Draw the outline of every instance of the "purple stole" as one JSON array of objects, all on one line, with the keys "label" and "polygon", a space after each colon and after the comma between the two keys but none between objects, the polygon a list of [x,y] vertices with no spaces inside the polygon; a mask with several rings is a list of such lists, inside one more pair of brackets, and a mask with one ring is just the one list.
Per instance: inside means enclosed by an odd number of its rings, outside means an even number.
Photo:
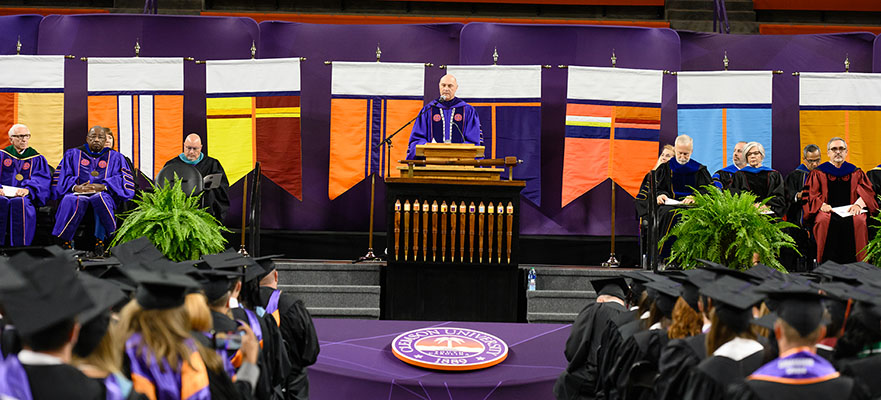
[{"label": "purple stole", "polygon": [[26,372],[16,356],[10,355],[4,362],[0,363],[0,395],[7,396],[20,400],[34,400],[30,391],[29,382]]},{"label": "purple stole", "polygon": [[763,366],[747,378],[751,380],[759,380],[793,385],[798,384],[812,384],[838,378],[840,375],[828,361],[817,355],[805,347],[799,347],[781,355],[781,357]]},{"label": "purple stole", "polygon": [[[449,137],[451,143],[461,143],[465,142],[464,135],[464,107],[455,107],[451,109],[445,109],[435,106],[430,107],[431,115],[431,138],[438,143],[444,143],[444,138]],[[449,122],[451,121],[457,125],[458,129]]]},{"label": "purple stole", "polygon": [[115,374],[109,374],[103,381],[104,385],[106,388],[106,400],[123,400],[127,397],[123,394],[123,390]]},{"label": "purple stole", "polygon": [[278,326],[280,326],[280,313],[278,308],[281,291],[279,290],[274,290],[269,299],[266,307],[265,312],[271,314],[274,318]]},{"label": "purple stole", "polygon": [[[152,353],[143,343],[141,335],[134,332],[125,343],[125,350],[130,362],[132,379],[136,391],[142,391],[146,388],[152,387],[156,400],[210,400],[211,396],[208,386],[207,371],[193,371],[185,360],[179,365],[178,372],[174,371],[164,358],[161,365]],[[191,339],[187,339],[186,343],[194,355],[198,355],[196,347]],[[204,382],[182,382],[185,375],[190,376]],[[198,374],[206,374],[200,378]],[[203,361],[201,367],[205,368]]]}]

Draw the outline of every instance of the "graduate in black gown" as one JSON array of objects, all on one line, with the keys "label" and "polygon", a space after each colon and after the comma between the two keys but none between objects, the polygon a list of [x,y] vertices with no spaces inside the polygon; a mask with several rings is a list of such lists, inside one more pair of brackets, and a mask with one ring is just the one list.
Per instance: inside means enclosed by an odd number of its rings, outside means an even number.
[{"label": "graduate in black gown", "polygon": [[591,283],[597,295],[596,301],[588,305],[580,312],[572,326],[571,332],[566,344],[565,355],[568,362],[566,369],[558,378],[554,386],[554,394],[556,399],[596,399],[596,382],[598,378],[597,363],[596,357],[600,336],[608,321],[627,310],[625,302],[629,289],[624,278],[615,278],[593,279]]},{"label": "graduate in black gown", "polygon": [[254,259],[265,271],[257,280],[255,286],[245,285],[247,290],[245,296],[268,316],[271,316],[278,327],[284,340],[290,367],[285,382],[285,398],[290,399],[305,400],[309,398],[308,367],[316,362],[320,351],[320,347],[311,315],[302,300],[298,299],[289,293],[285,293],[278,289],[278,272],[272,259],[280,255],[262,256]]},{"label": "graduate in black gown", "polygon": [[755,286],[746,281],[724,275],[711,284],[701,289],[701,294],[710,298],[713,303],[713,309],[711,317],[711,326],[706,338],[707,357],[691,370],[687,379],[683,399],[690,400],[708,400],[725,399],[729,385],[737,384],[763,364],[764,360],[764,346],[756,340],[756,335],[751,331],[752,307],[761,302],[764,296],[755,292]]},{"label": "graduate in black gown", "polygon": [[851,378],[841,376],[829,362],[816,354],[815,345],[824,334],[826,327],[822,323],[824,308],[821,302],[822,296],[817,293],[816,289],[803,285],[794,285],[790,282],[782,282],[768,295],[779,300],[777,311],[778,316],[774,329],[780,351],[780,357],[761,367],[751,374],[744,383],[734,387],[729,394],[729,398],[736,400],[780,400],[797,399],[801,400],[824,399],[869,399],[868,395],[860,385]]},{"label": "graduate in black gown", "polygon": [[787,208],[785,220],[798,226],[798,228],[788,228],[784,231],[791,236],[795,241],[801,256],[791,249],[785,248],[781,250],[780,261],[789,271],[807,271],[810,263],[807,261],[815,259],[816,245],[810,237],[809,228],[804,225],[803,216],[808,192],[806,186],[808,176],[813,169],[820,165],[821,157],[821,150],[816,144],[809,144],[803,150],[803,162],[794,170],[786,176],[784,184],[784,195],[786,199]]},{"label": "graduate in black gown", "polygon": [[[657,169],[657,196],[656,201],[659,206],[658,213],[658,238],[663,238],[672,228],[678,220],[678,216],[675,212],[677,206],[665,205],[668,199],[681,201],[685,205],[693,203],[693,190],[701,191],[703,186],[712,184],[712,179],[705,166],[690,158],[693,151],[693,139],[686,135],[681,135],[676,138],[675,145],[675,158]],[[674,240],[668,240],[661,251],[660,256],[662,260],[668,257]]]},{"label": "graduate in black gown", "polygon": [[198,134],[192,133],[186,137],[184,144],[184,151],[177,157],[173,158],[165,163],[165,166],[176,163],[187,164],[194,166],[202,175],[203,178],[210,175],[221,174],[221,182],[220,187],[204,191],[201,198],[202,206],[208,208],[208,212],[222,223],[226,217],[229,206],[229,183],[227,177],[223,168],[219,161],[201,152],[202,148],[202,144],[201,139]]},{"label": "graduate in black gown", "polygon": [[866,174],[872,184],[873,189],[876,195],[881,194],[881,163],[879,165],[870,170],[866,172]]},{"label": "graduate in black gown", "polygon": [[861,285],[851,288],[851,293],[856,303],[847,321],[844,333],[837,343],[835,354],[836,364],[843,375],[851,377],[855,379],[866,388],[873,399],[881,395],[881,381],[878,377],[878,373],[881,369],[881,313],[876,304],[881,298],[881,289],[872,285]]},{"label": "graduate in black gown", "polygon": [[[86,376],[75,367],[69,364],[80,326],[75,317],[93,306],[85,290],[75,276],[75,262],[62,256],[45,259],[18,260],[14,265],[26,284],[18,289],[0,289],[0,300],[5,310],[4,317],[8,317],[14,324],[23,344],[23,349],[16,354],[10,354],[0,366],[0,398],[44,400],[53,399],[74,399],[103,400],[107,394],[104,386]],[[0,278],[9,274],[0,272]],[[3,264],[0,269],[11,267]]]},{"label": "graduate in black gown", "polygon": [[622,399],[650,399],[654,397],[654,385],[657,375],[659,358],[662,350],[669,340],[667,330],[672,322],[673,309],[679,297],[681,284],[665,277],[646,284],[647,290],[657,291],[657,297],[652,311],[661,315],[660,320],[646,330],[637,333],[624,342],[619,353],[617,362],[613,368],[618,373],[616,385],[618,393]]},{"label": "graduate in black gown", "polygon": [[783,218],[786,210],[786,205],[782,175],[777,171],[763,166],[762,163],[765,157],[765,149],[759,142],[749,142],[744,148],[748,165],[734,174],[731,189],[741,192],[748,192],[757,196],[759,202],[770,197],[766,205],[769,210],[773,212],[773,217]]},{"label": "graduate in black gown", "polygon": [[707,297],[700,295],[700,288],[710,284],[716,279],[716,274],[708,270],[702,269],[686,270],[687,278],[683,283],[681,297],[692,309],[700,314],[702,321],[702,325],[700,333],[688,337],[671,340],[662,351],[658,365],[658,377],[655,387],[655,398],[659,400],[674,400],[681,399],[684,393],[685,386],[690,370],[706,358],[706,334],[711,326],[710,318],[711,308]]}]

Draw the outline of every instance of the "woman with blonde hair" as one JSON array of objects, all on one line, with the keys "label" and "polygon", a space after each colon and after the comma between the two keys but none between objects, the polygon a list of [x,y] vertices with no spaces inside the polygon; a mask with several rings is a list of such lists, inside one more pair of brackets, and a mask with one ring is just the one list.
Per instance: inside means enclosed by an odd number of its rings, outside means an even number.
[{"label": "woman with blonde hair", "polygon": [[186,304],[186,294],[198,289],[198,283],[185,275],[155,271],[130,269],[125,272],[140,285],[133,301],[123,308],[121,315],[121,328],[126,336],[123,371],[130,375],[135,390],[154,400],[250,398],[260,372],[256,365],[258,345],[252,331],[246,327],[239,328],[245,333],[241,339],[241,347],[244,361],[234,384],[224,371],[221,363],[215,358],[192,337],[192,325]]}]

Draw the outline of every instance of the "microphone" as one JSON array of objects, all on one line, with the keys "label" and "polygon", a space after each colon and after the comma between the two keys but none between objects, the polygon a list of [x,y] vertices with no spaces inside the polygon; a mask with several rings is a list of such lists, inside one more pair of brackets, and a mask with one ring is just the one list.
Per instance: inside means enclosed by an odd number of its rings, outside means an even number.
[{"label": "microphone", "polygon": [[451,125],[453,125],[458,132],[459,132],[462,139],[462,143],[466,143],[466,142],[464,134],[461,129],[455,121],[454,119],[452,122],[451,120]]},{"label": "microphone", "polygon": [[443,102],[447,101],[446,95],[443,94],[442,93],[438,99],[438,101]]}]

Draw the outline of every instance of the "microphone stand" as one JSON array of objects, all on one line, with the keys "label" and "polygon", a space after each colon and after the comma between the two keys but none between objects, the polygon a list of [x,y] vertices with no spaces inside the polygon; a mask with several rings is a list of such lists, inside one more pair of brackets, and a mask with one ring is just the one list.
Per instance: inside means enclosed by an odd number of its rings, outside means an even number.
[{"label": "microphone stand", "polygon": [[[371,173],[371,186],[369,224],[369,240],[367,253],[352,263],[367,262],[382,262],[382,256],[376,256],[373,248],[375,196],[375,181],[376,173]],[[424,106],[415,117],[399,128],[373,148],[382,151],[381,147],[385,146],[386,154],[386,172],[385,176],[388,177],[390,173],[390,163],[391,165],[390,153],[392,145],[392,139],[405,128],[410,125],[423,114],[428,107]]]}]

